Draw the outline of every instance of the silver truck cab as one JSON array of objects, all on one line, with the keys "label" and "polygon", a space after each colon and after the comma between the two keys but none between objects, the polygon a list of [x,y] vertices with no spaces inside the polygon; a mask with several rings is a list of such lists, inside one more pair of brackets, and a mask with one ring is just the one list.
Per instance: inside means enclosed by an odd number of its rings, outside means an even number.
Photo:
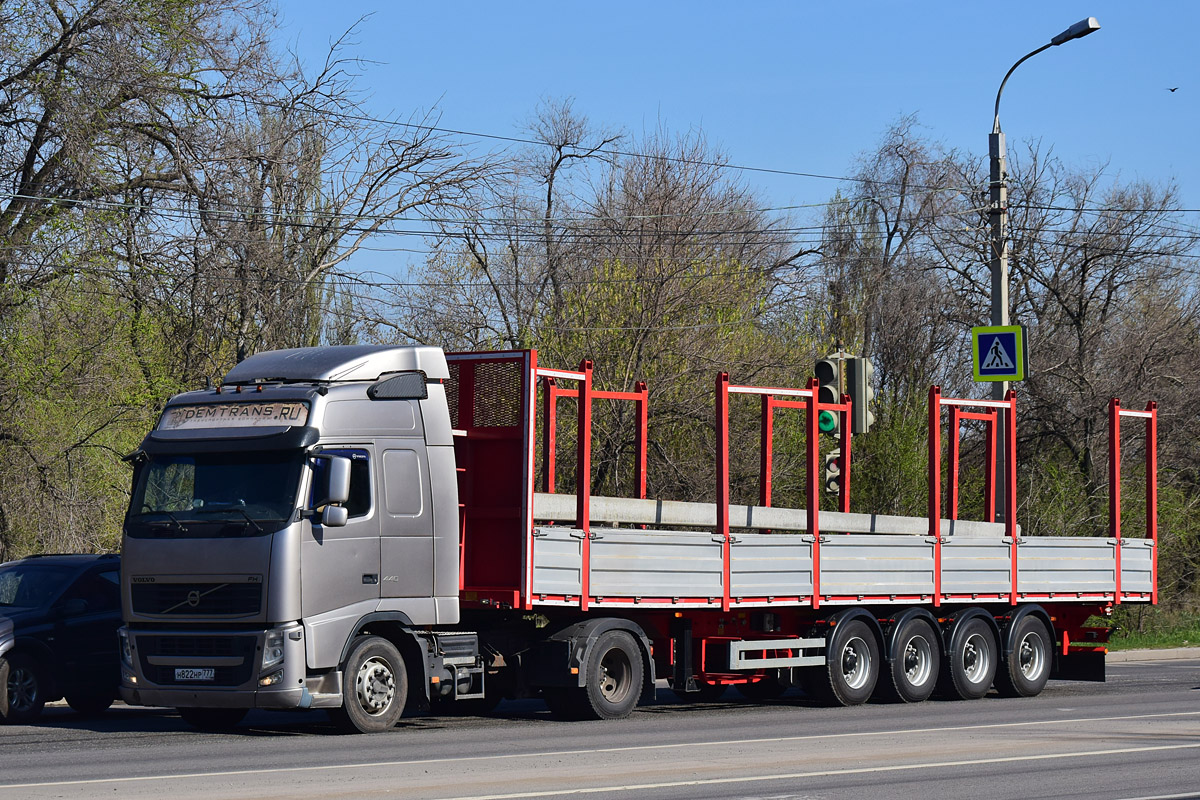
[{"label": "silver truck cab", "polygon": [[123,538],[122,698],[132,704],[173,706],[191,712],[192,722],[237,721],[213,709],[340,707],[343,684],[340,666],[364,624],[393,629],[408,670],[417,679],[433,665],[421,639],[400,632],[459,622],[458,496],[451,428],[443,382],[449,375],[444,354],[432,347],[342,346],[275,351],[252,356],[230,371],[221,386],[174,396],[133,457],[136,469]]}]

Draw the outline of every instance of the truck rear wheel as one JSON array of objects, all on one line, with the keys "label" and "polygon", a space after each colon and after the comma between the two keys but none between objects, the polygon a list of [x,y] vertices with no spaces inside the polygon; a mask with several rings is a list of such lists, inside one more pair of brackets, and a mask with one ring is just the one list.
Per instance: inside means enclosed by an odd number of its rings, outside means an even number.
[{"label": "truck rear wheel", "polygon": [[827,646],[826,665],[823,670],[819,669],[805,681],[806,687],[822,704],[847,706],[865,703],[871,696],[878,681],[881,658],[878,643],[870,627],[859,618],[837,624]]},{"label": "truck rear wheel", "polygon": [[625,631],[609,630],[598,637],[586,657],[585,685],[581,687],[551,688],[543,690],[543,695],[552,713],[557,717],[572,719],[620,719],[628,716],[637,704],[641,691],[644,672],[642,653],[632,636]]},{"label": "truck rear wheel", "polygon": [[403,659],[394,645],[384,638],[375,636],[362,636],[354,639],[344,665],[342,707],[329,710],[329,716],[338,728],[347,733],[373,733],[385,731],[395,726],[404,709],[408,690],[407,672]]},{"label": "truck rear wheel", "polygon": [[1027,615],[1018,621],[1009,634],[1011,650],[995,677],[995,685],[1001,695],[1009,697],[1034,697],[1044,689],[1050,673],[1050,636],[1043,621],[1031,615]]},{"label": "truck rear wheel", "polygon": [[997,645],[992,629],[983,619],[976,617],[962,623],[962,628],[952,636],[951,651],[948,655],[948,668],[942,684],[943,691],[950,696],[965,700],[982,698],[989,691],[997,669]]},{"label": "truck rear wheel", "polygon": [[889,674],[885,680],[880,681],[880,694],[887,699],[910,703],[922,702],[930,696],[936,686],[939,672],[940,652],[937,636],[929,623],[921,619],[909,619],[898,629],[895,639],[895,648],[889,666]]}]

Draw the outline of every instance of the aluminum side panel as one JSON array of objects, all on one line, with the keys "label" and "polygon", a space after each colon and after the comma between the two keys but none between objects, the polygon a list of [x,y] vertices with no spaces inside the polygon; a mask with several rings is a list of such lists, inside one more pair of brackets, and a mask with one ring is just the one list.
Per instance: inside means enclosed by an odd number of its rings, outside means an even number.
[{"label": "aluminum side panel", "polygon": [[598,537],[591,542],[591,594],[602,597],[612,596],[631,597],[722,596],[722,547],[709,532],[670,532],[621,529],[592,529]]},{"label": "aluminum side panel", "polygon": [[812,537],[792,534],[739,534],[731,548],[731,597],[803,596],[812,593]]},{"label": "aluminum side panel", "polygon": [[1115,590],[1115,540],[1075,537],[1029,537],[1018,547],[1018,592],[1030,593],[1111,592]]},{"label": "aluminum side panel", "polygon": [[951,537],[942,544],[942,592],[950,594],[1001,594],[1011,592],[1011,546],[1003,541],[1003,537]]},{"label": "aluminum side panel", "polygon": [[823,539],[820,552],[821,565],[820,590],[821,595],[910,595],[933,594],[933,545],[923,537],[907,537],[834,534]]},{"label": "aluminum side panel", "polygon": [[1122,592],[1151,592],[1153,588],[1153,543],[1149,541],[1125,540],[1122,549]]}]

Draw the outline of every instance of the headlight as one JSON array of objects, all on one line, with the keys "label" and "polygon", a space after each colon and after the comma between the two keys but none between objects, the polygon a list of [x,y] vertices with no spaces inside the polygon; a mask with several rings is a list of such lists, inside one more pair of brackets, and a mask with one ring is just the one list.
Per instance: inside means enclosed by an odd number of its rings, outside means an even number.
[{"label": "headlight", "polygon": [[267,631],[264,643],[261,669],[266,670],[282,662],[284,658],[284,632],[281,630],[274,629]]},{"label": "headlight", "polygon": [[124,628],[118,630],[118,635],[120,643],[121,658],[123,663],[132,667],[133,665],[132,649],[128,633]]}]

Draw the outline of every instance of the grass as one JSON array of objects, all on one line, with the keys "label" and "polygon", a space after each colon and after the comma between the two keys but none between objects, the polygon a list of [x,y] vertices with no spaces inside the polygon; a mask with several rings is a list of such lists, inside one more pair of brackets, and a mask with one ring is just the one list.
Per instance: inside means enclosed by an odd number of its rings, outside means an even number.
[{"label": "grass", "polygon": [[1109,637],[1109,650],[1157,649],[1187,647],[1200,647],[1200,612],[1183,609],[1142,608],[1119,609],[1112,620],[1093,619],[1092,623],[1102,626],[1110,623],[1120,628]]}]

